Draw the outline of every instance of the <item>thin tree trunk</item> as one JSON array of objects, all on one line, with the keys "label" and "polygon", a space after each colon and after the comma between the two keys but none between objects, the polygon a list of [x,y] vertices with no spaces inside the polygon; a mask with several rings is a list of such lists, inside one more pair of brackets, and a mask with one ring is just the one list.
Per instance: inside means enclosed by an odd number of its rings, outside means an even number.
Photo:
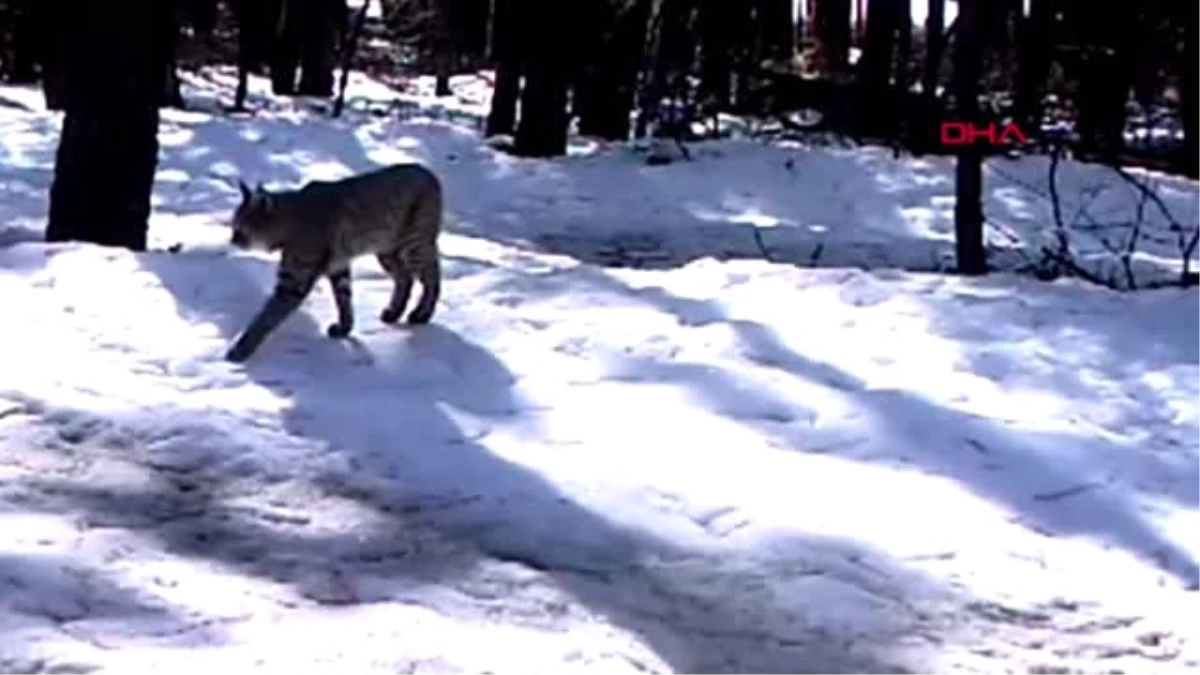
[{"label": "thin tree trunk", "polygon": [[941,99],[938,94],[941,66],[945,50],[945,0],[928,0],[928,12],[925,24],[925,44],[926,50],[922,67],[921,84],[921,99],[919,119],[917,126],[914,147],[919,153],[933,150],[938,138],[938,126],[941,120]]},{"label": "thin tree trunk", "polygon": [[457,48],[459,60],[457,65],[473,71],[480,67],[481,62],[488,58],[488,35],[490,16],[490,0],[452,0],[456,18],[456,33],[459,38]]},{"label": "thin tree trunk", "polygon": [[700,0],[698,17],[701,43],[700,78],[701,99],[714,110],[727,110],[732,103],[733,95],[733,82],[732,43],[738,36],[731,35],[731,18],[730,3],[725,0]]},{"label": "thin tree trunk", "polygon": [[1055,0],[1030,0],[1029,14],[1020,21],[1018,33],[1018,57],[1017,80],[1014,102],[1014,121],[1028,133],[1040,129],[1043,115],[1043,100],[1051,63],[1051,30]]},{"label": "thin tree trunk", "polygon": [[349,75],[353,60],[355,54],[365,26],[366,17],[372,0],[364,0],[355,17],[348,34],[341,46],[340,64],[341,74],[337,93],[331,113],[334,118],[338,117],[343,113],[345,102],[345,97],[348,86]]},{"label": "thin tree trunk", "polygon": [[842,72],[847,66],[851,44],[851,21],[852,7],[851,0],[815,0],[813,12],[813,36],[817,46],[818,60],[824,73]]},{"label": "thin tree trunk", "polygon": [[520,96],[524,65],[524,34],[526,30],[522,8],[522,0],[493,0],[490,39],[490,51],[495,70],[492,99],[485,130],[487,136],[512,135],[516,127],[518,103]]},{"label": "thin tree trunk", "polygon": [[451,0],[431,0],[432,19],[431,34],[432,49],[435,74],[435,96],[444,97],[452,95],[450,82],[455,56],[454,40],[452,30]]},{"label": "thin tree trunk", "polygon": [[[296,93],[299,72],[303,30],[301,23],[302,11],[302,0],[264,0],[273,8],[270,14],[274,24],[271,29],[274,36],[270,61],[270,75],[273,93],[277,95],[292,95]],[[250,2],[254,0],[244,0]]]},{"label": "thin tree trunk", "polygon": [[[986,273],[987,266],[984,242],[982,195],[982,178],[983,150],[980,141],[960,146],[956,160],[955,228],[957,271],[965,275],[981,275]],[[979,97],[983,52],[981,42],[984,0],[960,0],[955,39],[953,83],[956,106],[956,120],[978,125],[980,118]]]},{"label": "thin tree trunk", "polygon": [[661,100],[666,96],[676,93],[674,83],[692,67],[697,43],[695,33],[692,29],[694,16],[697,11],[697,0],[659,0],[651,14],[648,40],[650,56],[650,63],[642,89],[634,135],[640,138],[647,136],[651,122],[656,117]]},{"label": "thin tree trunk", "polygon": [[756,0],[755,5],[756,29],[758,46],[757,58],[765,60],[778,61],[790,60],[795,50],[794,27],[792,15],[793,0]]},{"label": "thin tree trunk", "polygon": [[9,9],[11,13],[9,62],[5,63],[8,82],[15,84],[32,84],[38,82],[38,67],[41,63],[41,53],[44,41],[42,17],[38,0],[11,0]]},{"label": "thin tree trunk", "polygon": [[862,59],[858,82],[859,93],[858,124],[859,132],[868,135],[882,135],[892,128],[897,111],[892,95],[891,75],[896,48],[901,0],[871,0],[868,7],[866,43]]}]

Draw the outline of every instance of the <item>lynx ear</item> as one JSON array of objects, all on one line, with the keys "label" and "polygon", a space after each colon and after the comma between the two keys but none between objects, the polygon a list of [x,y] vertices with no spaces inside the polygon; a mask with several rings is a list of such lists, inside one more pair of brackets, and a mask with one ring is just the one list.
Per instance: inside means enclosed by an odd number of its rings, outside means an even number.
[{"label": "lynx ear", "polygon": [[249,186],[243,181],[239,180],[238,186],[243,202],[247,202],[251,201],[253,194]]}]

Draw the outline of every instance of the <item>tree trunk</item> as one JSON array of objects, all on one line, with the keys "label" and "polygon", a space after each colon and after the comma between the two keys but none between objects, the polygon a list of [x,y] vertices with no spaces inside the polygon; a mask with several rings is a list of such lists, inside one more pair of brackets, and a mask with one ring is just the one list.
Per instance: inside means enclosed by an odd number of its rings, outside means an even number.
[{"label": "tree trunk", "polygon": [[41,63],[41,54],[44,38],[41,9],[36,0],[12,0],[8,9],[11,13],[10,34],[11,41],[6,66],[6,74],[8,82],[14,84],[32,84],[38,81],[38,67]]},{"label": "tree trunk", "polygon": [[902,0],[871,0],[868,5],[867,13],[866,40],[858,79],[859,97],[859,118],[857,127],[861,133],[871,136],[882,135],[893,129],[897,108],[892,92],[891,74],[896,48]]},{"label": "tree trunk", "polygon": [[942,117],[941,102],[938,91],[940,81],[941,65],[945,50],[945,0],[928,0],[928,11],[925,24],[925,51],[921,79],[921,99],[919,117],[914,130],[916,135],[913,146],[919,153],[934,150],[938,141],[938,128]]},{"label": "tree trunk", "polygon": [[169,30],[169,51],[165,68],[163,97],[165,106],[182,110],[184,106],[184,100],[182,95],[181,82],[178,75],[178,68],[177,59],[182,38],[181,31],[181,24],[173,21]]},{"label": "tree trunk", "polygon": [[492,16],[490,36],[490,51],[495,70],[495,80],[493,84],[493,94],[485,131],[485,136],[512,135],[516,127],[518,103],[524,67],[524,34],[526,30],[523,8],[523,0],[492,0]]},{"label": "tree trunk", "polygon": [[1133,61],[1131,55],[1134,45],[1130,40],[1130,35],[1137,35],[1141,21],[1140,10],[1136,7],[1126,12],[1098,12],[1093,4],[1077,0],[1070,0],[1067,19],[1079,28],[1080,58],[1078,66],[1077,130],[1079,134],[1081,154],[1107,160],[1111,158],[1124,147],[1123,135],[1126,119],[1126,106],[1132,83]]},{"label": "tree trunk", "polygon": [[[956,160],[955,228],[957,271],[965,275],[981,275],[986,273],[987,266],[984,242],[982,194],[982,168],[984,152],[980,140],[960,146]],[[953,81],[956,110],[955,120],[978,125],[980,118],[979,99],[983,51],[981,46],[984,0],[959,0],[959,13],[956,23]]]},{"label": "tree trunk", "polygon": [[810,0],[798,0],[794,5],[792,16],[793,20],[792,24],[793,32],[793,49],[799,52],[805,44],[807,27],[806,22],[810,24],[811,18],[806,13],[806,6]]},{"label": "tree trunk", "polygon": [[734,44],[741,35],[732,35],[733,12],[730,7],[732,3],[727,0],[700,0],[698,17],[701,46],[700,77],[700,98],[708,106],[715,110],[728,110],[733,98],[733,57],[732,53]]},{"label": "tree trunk", "polygon": [[456,18],[455,34],[459,37],[457,48],[460,63],[458,65],[474,72],[487,57],[488,32],[490,17],[490,0],[454,0],[452,13]]},{"label": "tree trunk", "polygon": [[340,38],[345,32],[348,16],[348,10],[345,0],[308,0],[299,4],[292,3],[300,12],[300,78],[297,93],[304,96],[329,97],[334,95],[335,71],[337,60],[337,46]]},{"label": "tree trunk", "polygon": [[581,46],[583,51],[574,89],[574,111],[578,117],[580,133],[614,141],[628,140],[630,132],[630,114],[635,102],[638,72],[645,47],[647,25],[651,4],[650,0],[636,0],[628,6],[617,7],[605,0],[591,0],[589,6],[592,10],[583,20],[596,29],[587,33],[595,37]]},{"label": "tree trunk", "polygon": [[848,63],[849,52],[851,45],[851,23],[852,5],[851,0],[816,0],[814,4],[813,25],[813,36],[816,42],[817,56],[822,72],[828,73],[844,71]]},{"label": "tree trunk", "polygon": [[[281,3],[277,0],[231,0],[230,5],[237,31],[237,61],[238,77],[233,108],[236,112],[244,110],[248,93],[248,80],[251,73],[257,72],[270,61],[275,48]],[[294,69],[291,80],[294,84],[295,76]]]},{"label": "tree trunk", "polygon": [[49,218],[46,231],[47,242],[81,241],[139,251],[146,249],[153,180],[157,162],[158,107],[141,102],[139,106],[125,104],[115,109],[69,108],[64,116],[50,193]]},{"label": "tree trunk", "polygon": [[1018,54],[1017,81],[1014,102],[1014,121],[1027,133],[1032,133],[1040,129],[1043,116],[1043,101],[1051,64],[1052,41],[1051,36],[1055,0],[1030,0],[1029,13],[1020,21],[1018,33]]},{"label": "tree trunk", "polygon": [[1185,16],[1182,20],[1184,31],[1182,69],[1180,87],[1180,110],[1184,136],[1179,167],[1187,176],[1196,177],[1200,172],[1200,139],[1197,128],[1200,111],[1198,104],[1198,96],[1197,83],[1200,78],[1200,52],[1197,41],[1197,23],[1194,18]]},{"label": "tree trunk", "polygon": [[895,45],[895,67],[896,89],[903,94],[907,94],[910,85],[912,81],[911,75],[913,32],[913,27],[911,18],[912,10],[911,0],[897,0],[895,19],[896,40]]},{"label": "tree trunk", "polygon": [[793,0],[755,0],[755,33],[756,31],[758,47],[756,57],[761,60],[769,60],[778,62],[789,61],[795,52],[794,27],[792,16]]},{"label": "tree trunk", "polygon": [[[274,24],[271,31],[274,36],[270,59],[270,75],[273,93],[277,95],[294,95],[297,90],[297,83],[303,35],[302,14],[303,0],[262,0],[270,6],[272,11],[268,12]],[[249,2],[254,0],[243,0]]]},{"label": "tree trunk", "polygon": [[676,86],[684,74],[692,69],[697,42],[692,26],[697,9],[695,0],[659,0],[652,9],[649,30],[650,65],[642,88],[634,136],[641,138],[647,135],[651,122],[656,118],[661,101],[665,96],[687,93]]},{"label": "tree trunk", "polygon": [[435,96],[444,97],[452,95],[450,83],[455,57],[455,42],[453,34],[452,25],[455,18],[452,14],[451,0],[430,0],[430,6],[432,21],[430,28],[430,34],[435,76]]},{"label": "tree trunk", "polygon": [[[57,21],[47,27],[50,71],[45,83],[48,103],[65,110],[52,183],[46,237],[50,242],[79,241],[142,250],[146,247],[152,185],[157,161],[159,106],[163,103],[164,81],[170,50],[168,39],[173,20],[165,3],[143,0],[116,12],[101,3],[77,5],[66,2],[48,9]],[[128,20],[130,15],[139,17],[135,23]]]},{"label": "tree trunk", "polygon": [[555,30],[566,23],[564,17],[545,18],[545,14],[558,14],[557,7],[540,13],[546,22],[542,30],[533,30],[529,43],[530,53],[525,65],[525,80],[520,101],[520,114],[514,141],[513,154],[528,157],[549,157],[565,155],[567,148],[569,117],[567,108],[571,69],[570,56],[565,44],[566,37]]}]

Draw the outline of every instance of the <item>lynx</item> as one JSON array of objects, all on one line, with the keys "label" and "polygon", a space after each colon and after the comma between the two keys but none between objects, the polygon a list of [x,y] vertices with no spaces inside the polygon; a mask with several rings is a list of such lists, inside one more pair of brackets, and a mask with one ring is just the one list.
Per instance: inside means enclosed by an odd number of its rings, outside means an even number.
[{"label": "lynx", "polygon": [[409,301],[414,279],[422,285],[421,297],[406,319],[411,325],[430,322],[440,295],[441,275],[437,240],[442,226],[443,202],[441,182],[431,170],[418,164],[400,164],[335,181],[311,182],[296,190],[268,192],[261,184],[253,189],[239,180],[242,201],[233,215],[231,244],[242,249],[258,248],[281,253],[274,292],[225,356],[229,361],[242,362],[251,357],[267,336],[304,301],[322,275],[330,281],[338,318],[326,331],[331,338],[345,338],[354,326],[350,266],[352,259],[372,252],[395,283],[390,299],[379,318],[388,325],[399,321]]}]

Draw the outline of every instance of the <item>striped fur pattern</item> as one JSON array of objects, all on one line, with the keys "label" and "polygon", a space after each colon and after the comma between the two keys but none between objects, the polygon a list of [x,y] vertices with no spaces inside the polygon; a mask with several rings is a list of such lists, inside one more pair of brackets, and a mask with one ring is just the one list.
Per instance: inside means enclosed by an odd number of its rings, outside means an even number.
[{"label": "striped fur pattern", "polygon": [[260,185],[252,189],[241,182],[242,201],[233,215],[231,243],[241,249],[256,248],[281,252],[275,291],[225,356],[232,362],[246,361],[258,348],[265,338],[301,304],[323,275],[330,282],[338,318],[326,331],[331,338],[346,338],[354,327],[350,267],[353,258],[373,253],[394,282],[390,301],[379,317],[384,323],[395,324],[406,310],[415,280],[421,283],[422,295],[406,319],[411,325],[430,322],[440,295],[441,275],[437,239],[442,225],[443,203],[441,182],[429,169],[417,164],[400,164],[336,181],[310,183],[297,190],[269,192]]}]

